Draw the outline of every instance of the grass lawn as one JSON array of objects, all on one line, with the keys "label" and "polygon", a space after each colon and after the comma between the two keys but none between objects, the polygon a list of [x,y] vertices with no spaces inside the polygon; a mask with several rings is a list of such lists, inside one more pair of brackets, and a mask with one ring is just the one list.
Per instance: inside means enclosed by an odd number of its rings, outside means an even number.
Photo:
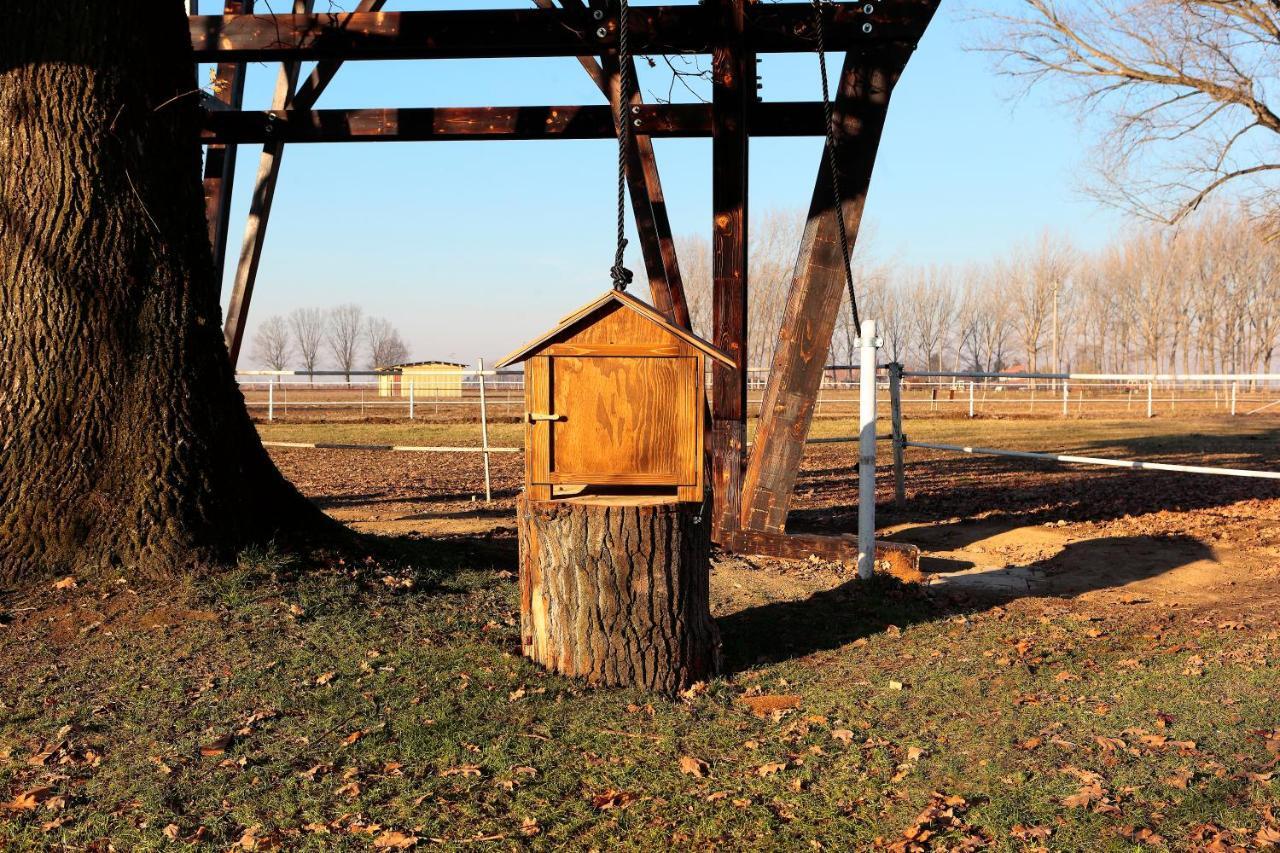
[{"label": "grass lawn", "polygon": [[[190,844],[215,849],[385,849],[416,844],[495,848],[920,849],[1126,850],[1141,847],[1259,847],[1279,839],[1280,647],[1273,618],[1198,616],[1137,601],[1099,613],[1051,598],[966,610],[887,580],[841,587],[803,602],[772,604],[720,619],[731,673],[673,702],[627,691],[595,690],[542,672],[519,657],[512,551],[461,540],[453,546],[421,545],[422,576],[368,565],[324,567],[279,581],[280,559],[260,554],[219,579],[159,594],[117,583],[9,591],[0,602],[0,794],[0,844],[6,849],[164,849]],[[742,700],[762,693],[796,707],[757,717]]]}]

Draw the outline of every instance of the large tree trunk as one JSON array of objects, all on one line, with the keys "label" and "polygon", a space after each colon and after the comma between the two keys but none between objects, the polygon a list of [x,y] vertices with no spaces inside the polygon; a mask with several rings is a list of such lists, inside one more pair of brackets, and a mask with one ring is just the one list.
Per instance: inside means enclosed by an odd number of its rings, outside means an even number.
[{"label": "large tree trunk", "polygon": [[21,0],[6,5],[0,33],[0,419],[0,578],[7,581],[38,572],[107,571],[156,577],[222,560],[247,543],[323,522],[323,517],[280,476],[261,447],[235,384],[220,330],[220,312],[203,210],[198,139],[198,96],[183,4],[180,0],[87,3],[82,0]]},{"label": "large tree trunk", "polygon": [[524,654],[554,671],[608,686],[635,686],[671,694],[713,674],[718,667],[719,636],[709,611],[710,524],[697,505],[667,500],[614,498],[532,501],[522,495],[518,502],[522,646]]}]

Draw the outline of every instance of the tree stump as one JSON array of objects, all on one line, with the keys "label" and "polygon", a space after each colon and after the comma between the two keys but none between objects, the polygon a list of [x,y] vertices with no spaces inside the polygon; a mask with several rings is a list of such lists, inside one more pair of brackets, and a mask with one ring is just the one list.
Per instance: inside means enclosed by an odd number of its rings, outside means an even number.
[{"label": "tree stump", "polygon": [[697,505],[662,497],[594,496],[552,501],[531,500],[522,494],[518,502],[522,652],[554,672],[584,678],[592,684],[641,687],[671,695],[713,674],[719,667],[720,639],[709,609],[710,526]]}]

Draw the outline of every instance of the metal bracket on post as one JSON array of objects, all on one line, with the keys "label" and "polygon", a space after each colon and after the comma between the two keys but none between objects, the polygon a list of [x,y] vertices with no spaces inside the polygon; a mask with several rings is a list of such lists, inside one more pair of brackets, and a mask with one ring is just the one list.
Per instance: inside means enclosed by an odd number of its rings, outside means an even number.
[{"label": "metal bracket on post", "polygon": [[865,581],[874,575],[875,548],[875,488],[877,437],[877,374],[878,352],[881,342],[876,336],[875,320],[864,320],[861,325],[860,356],[859,481],[858,528],[858,576]]}]

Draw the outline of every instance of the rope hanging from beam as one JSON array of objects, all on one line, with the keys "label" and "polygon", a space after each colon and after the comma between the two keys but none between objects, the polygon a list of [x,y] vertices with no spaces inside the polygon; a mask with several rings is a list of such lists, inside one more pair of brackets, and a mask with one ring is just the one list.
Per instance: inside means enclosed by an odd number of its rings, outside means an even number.
[{"label": "rope hanging from beam", "polygon": [[627,110],[629,100],[627,81],[630,63],[629,40],[629,0],[619,0],[618,82],[617,124],[618,130],[617,217],[616,249],[614,263],[610,271],[614,291],[625,291],[633,279],[633,272],[624,266],[625,250],[628,242],[625,235],[626,193],[626,171],[630,140],[630,121]]},{"label": "rope hanging from beam", "polygon": [[854,329],[861,338],[861,326],[851,265],[851,253],[840,188],[840,175],[836,150],[836,129],[830,95],[826,58],[823,7],[825,0],[812,0],[818,53],[826,134],[825,145],[833,195],[833,214],[836,219],[847,288]]}]

